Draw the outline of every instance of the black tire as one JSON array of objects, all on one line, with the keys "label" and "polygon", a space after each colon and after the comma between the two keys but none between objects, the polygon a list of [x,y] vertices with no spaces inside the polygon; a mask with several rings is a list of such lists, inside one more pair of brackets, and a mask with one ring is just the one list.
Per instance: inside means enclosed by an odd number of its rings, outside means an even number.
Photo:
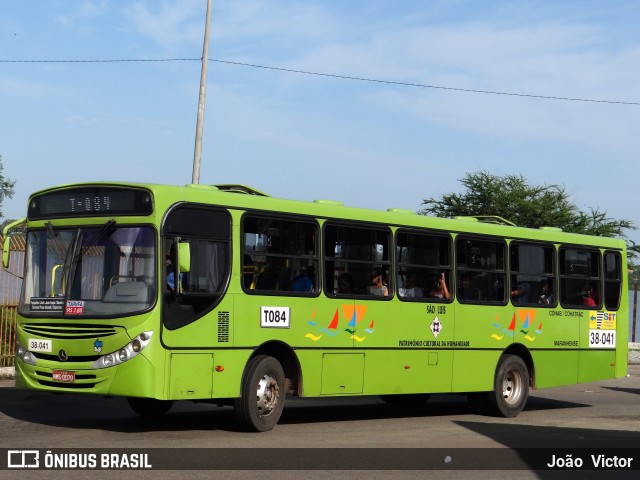
[{"label": "black tire", "polygon": [[489,394],[487,403],[488,411],[490,415],[510,418],[518,415],[523,409],[528,398],[529,390],[530,377],[528,369],[525,363],[520,357],[513,355],[503,355],[500,360],[496,369],[494,384],[494,391]]},{"label": "black tire", "polygon": [[392,406],[399,407],[420,407],[427,403],[430,398],[431,394],[399,394],[395,395],[381,395],[380,399],[386,403]]},{"label": "black tire", "polygon": [[273,429],[278,422],[283,411],[285,396],[285,374],[281,365],[274,357],[259,355],[250,360],[246,367],[241,388],[241,397],[235,400],[235,410],[239,419],[248,430],[263,432]]},{"label": "black tire", "polygon": [[132,410],[137,414],[145,418],[157,418],[167,413],[173,404],[173,401],[167,400],[160,400],[148,398],[128,397],[128,402]]}]

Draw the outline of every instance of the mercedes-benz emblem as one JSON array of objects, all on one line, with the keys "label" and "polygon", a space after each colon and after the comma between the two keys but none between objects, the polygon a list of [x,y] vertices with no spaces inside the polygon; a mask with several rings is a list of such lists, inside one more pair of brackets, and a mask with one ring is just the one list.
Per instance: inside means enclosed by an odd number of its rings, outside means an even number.
[{"label": "mercedes-benz emblem", "polygon": [[68,359],[68,355],[66,351],[63,349],[61,349],[58,354],[59,359],[64,362],[65,361]]}]

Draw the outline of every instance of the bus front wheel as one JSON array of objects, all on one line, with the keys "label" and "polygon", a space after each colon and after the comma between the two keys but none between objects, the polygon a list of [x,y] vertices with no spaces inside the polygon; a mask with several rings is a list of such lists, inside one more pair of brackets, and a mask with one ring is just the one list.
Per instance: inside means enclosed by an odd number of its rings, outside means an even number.
[{"label": "bus front wheel", "polygon": [[249,361],[246,369],[241,388],[241,397],[236,400],[235,407],[236,413],[242,423],[250,430],[263,432],[273,429],[279,420],[283,410],[285,397],[285,375],[281,364],[272,356],[258,355]]}]

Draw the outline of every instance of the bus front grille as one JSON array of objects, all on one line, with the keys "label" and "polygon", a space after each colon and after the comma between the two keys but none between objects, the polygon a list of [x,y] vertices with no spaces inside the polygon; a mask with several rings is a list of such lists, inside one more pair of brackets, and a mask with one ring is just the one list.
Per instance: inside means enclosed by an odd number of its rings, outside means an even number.
[{"label": "bus front grille", "polygon": [[76,340],[89,339],[99,337],[106,337],[116,334],[116,330],[114,327],[99,325],[93,325],[71,324],[66,325],[54,324],[24,324],[23,329],[26,333],[46,338]]},{"label": "bus front grille", "polygon": [[[89,355],[87,356],[69,356],[64,362],[93,362],[100,358],[100,355]],[[39,352],[31,352],[36,358],[49,361],[60,362],[59,356],[54,354],[47,354]]]}]

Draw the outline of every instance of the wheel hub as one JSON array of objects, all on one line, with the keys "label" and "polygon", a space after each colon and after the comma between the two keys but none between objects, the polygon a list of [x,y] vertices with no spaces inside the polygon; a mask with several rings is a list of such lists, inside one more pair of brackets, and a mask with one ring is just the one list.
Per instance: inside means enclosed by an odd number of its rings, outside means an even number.
[{"label": "wheel hub", "polygon": [[512,370],[507,373],[504,378],[502,384],[502,395],[505,401],[510,404],[514,404],[521,398],[523,385],[523,380],[518,371]]},{"label": "wheel hub", "polygon": [[258,384],[257,395],[257,407],[260,415],[265,416],[270,414],[275,409],[278,402],[279,394],[279,388],[276,380],[271,374],[265,374],[260,380]]}]

